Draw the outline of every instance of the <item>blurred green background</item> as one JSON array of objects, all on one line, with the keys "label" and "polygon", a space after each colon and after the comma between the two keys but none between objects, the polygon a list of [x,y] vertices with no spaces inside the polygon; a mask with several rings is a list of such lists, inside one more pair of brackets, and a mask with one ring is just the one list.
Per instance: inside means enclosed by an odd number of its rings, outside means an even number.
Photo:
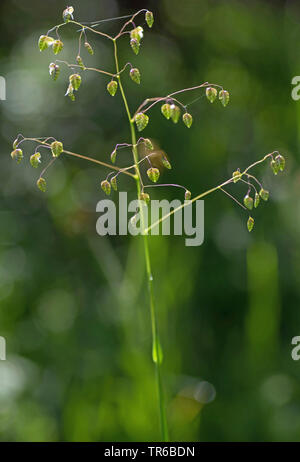
[{"label": "blurred green background", "polygon": [[[287,158],[287,171],[275,178],[266,165],[255,170],[270,193],[270,201],[255,212],[256,227],[250,236],[246,229],[247,214],[220,191],[205,200],[205,243],[199,247],[185,247],[183,237],[151,237],[156,300],[165,359],[163,365],[171,438],[175,440],[226,441],[300,441],[300,362],[291,360],[291,338],[300,334],[299,285],[300,263],[299,205],[300,175],[298,147],[300,139],[300,103],[291,98],[291,78],[300,73],[300,2],[284,1],[269,2],[174,0],[148,1],[89,0],[72,2],[77,20],[88,21],[124,15],[146,6],[154,12],[155,23],[151,31],[146,30],[140,55],[134,56],[125,37],[120,42],[121,65],[129,61],[142,72],[142,85],[136,86],[125,73],[123,80],[133,110],[148,96],[156,96],[207,81],[223,85],[231,94],[230,106],[211,105],[204,96],[190,108],[195,123],[189,131],[181,124],[173,125],[161,116],[159,106],[152,110],[150,123],[142,135],[154,139],[170,158],[174,169],[163,174],[162,181],[185,184],[195,195],[228,178],[236,167],[243,168],[277,148]],[[60,21],[65,1],[1,1],[0,73],[7,81],[7,101],[0,101],[0,334],[7,340],[7,361],[0,361],[0,437],[2,441],[145,441],[160,440],[151,349],[151,335],[143,255],[138,237],[99,237],[96,233],[96,203],[105,196],[98,186],[108,170],[65,156],[47,173],[48,191],[44,195],[34,186],[39,173],[28,164],[34,145],[24,144],[25,160],[18,166],[10,159],[11,143],[19,132],[26,136],[53,136],[63,141],[67,149],[107,161],[116,142],[129,142],[128,126],[119,91],[113,99],[106,91],[107,78],[87,71],[75,103],[64,97],[69,73],[65,68],[55,84],[48,76],[48,64],[54,59],[51,49],[41,54],[37,46],[38,37]],[[88,65],[114,71],[110,43],[89,33],[88,38],[96,50],[94,57],[85,55]],[[76,28],[69,26],[60,32],[65,45],[61,58],[73,62],[77,47]],[[151,193],[153,198],[181,198],[178,190],[158,188]],[[119,187],[134,197],[135,185],[130,179],[121,178]],[[246,191],[239,183],[229,190],[241,199]],[[102,25],[105,32],[118,31],[119,21]],[[122,150],[119,164],[128,165],[131,154]],[[201,94],[196,92],[183,97],[186,104]]]}]

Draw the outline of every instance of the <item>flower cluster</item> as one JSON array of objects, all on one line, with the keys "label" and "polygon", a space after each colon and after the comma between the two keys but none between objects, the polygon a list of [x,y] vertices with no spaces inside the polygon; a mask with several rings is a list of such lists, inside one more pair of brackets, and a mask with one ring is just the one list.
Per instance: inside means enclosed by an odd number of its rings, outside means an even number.
[{"label": "flower cluster", "polygon": [[[75,63],[54,59],[49,65],[49,75],[55,82],[61,74],[60,64],[66,66],[69,70],[67,89],[65,95],[75,102],[75,95],[81,86],[85,72],[95,72],[106,79],[105,85],[110,96],[115,96],[119,90],[129,122],[131,137],[130,143],[117,143],[110,155],[111,163],[65,150],[62,142],[52,137],[42,138],[26,138],[19,134],[13,144],[12,158],[19,164],[24,157],[22,148],[25,141],[36,142],[36,147],[29,157],[30,165],[36,169],[43,161],[41,153],[44,149],[50,153],[50,160],[42,170],[37,180],[37,187],[44,193],[47,187],[45,174],[49,167],[62,155],[73,156],[107,168],[109,172],[105,179],[99,180],[99,187],[108,195],[118,190],[119,174],[126,175],[135,181],[140,205],[149,203],[150,197],[145,188],[162,187],[176,187],[184,191],[184,203],[162,217],[148,227],[143,229],[146,270],[150,296],[152,332],[152,358],[158,371],[156,375],[163,442],[168,440],[167,421],[164,409],[160,368],[163,356],[158,332],[152,285],[153,281],[147,235],[151,229],[185,206],[216,191],[222,191],[248,212],[258,207],[261,201],[268,201],[269,193],[251,172],[252,168],[270,159],[270,166],[275,176],[285,169],[285,158],[277,152],[269,153],[262,159],[253,163],[243,171],[236,169],[230,178],[214,188],[192,197],[191,191],[182,185],[169,183],[165,184],[159,183],[162,173],[171,169],[170,160],[164,152],[156,148],[156,144],[149,136],[136,139],[136,128],[139,133],[146,129],[149,123],[149,110],[160,104],[160,113],[176,125],[181,119],[185,127],[190,128],[193,124],[193,117],[190,111],[190,106],[201,98],[204,92],[209,103],[219,101],[224,108],[228,105],[230,97],[229,92],[219,85],[207,82],[162,96],[145,99],[133,114],[130,111],[122,81],[124,71],[129,69],[129,79],[135,84],[141,84],[141,71],[128,61],[121,69],[118,56],[118,41],[123,37],[129,37],[129,45],[135,55],[139,54],[144,36],[144,28],[137,24],[137,19],[143,14],[145,22],[150,29],[154,23],[153,12],[143,9],[134,14],[130,15],[117,34],[112,36],[97,29],[103,21],[82,24],[74,19],[74,9],[71,5],[62,12],[63,23],[56,25],[38,39],[38,45],[41,52],[51,48],[55,56],[64,52],[64,45],[59,33],[63,27],[75,26],[78,34],[78,50],[75,56]],[[102,37],[110,42],[116,67],[110,71],[87,66],[85,62],[85,54],[94,56],[94,49],[86,34],[91,34]],[[247,184],[248,189],[242,203],[225,189],[228,185],[238,183]],[[122,148],[132,150],[133,163],[126,167],[119,167],[115,164]],[[198,97],[188,104],[182,100],[182,96],[191,92],[201,93]],[[250,233],[254,226],[254,218],[248,215],[247,227]],[[137,220],[137,212],[131,219],[132,224]],[[143,207],[139,207],[143,217]],[[145,169],[140,168],[146,163]]]},{"label": "flower cluster", "polygon": [[[33,168],[38,168],[42,161],[42,157],[40,152],[40,148],[45,148],[49,150],[52,154],[51,159],[47,166],[43,169],[37,181],[37,185],[39,189],[43,192],[45,192],[47,186],[45,178],[43,178],[43,175],[51,164],[64,152],[63,143],[51,137],[43,138],[26,138],[21,134],[13,141],[13,150],[11,154],[12,159],[16,161],[19,164],[22,160],[24,156],[23,151],[20,146],[25,141],[33,141],[37,143],[34,153],[30,155],[29,159],[30,163]],[[54,140],[50,143],[49,140]]]},{"label": "flower cluster", "polygon": [[[259,206],[261,198],[264,201],[268,201],[269,197],[269,191],[264,188],[259,180],[253,175],[249,173],[249,167],[245,172],[241,173],[240,168],[233,172],[232,177],[232,182],[235,183],[241,181],[249,186],[246,194],[243,199],[244,209],[251,211]],[[280,172],[283,172],[285,168],[285,158],[276,151],[269,154],[263,159],[271,158],[270,166],[274,174],[276,175]],[[254,226],[254,220],[252,216],[249,216],[247,223],[247,227],[250,233]],[[243,205],[236,200],[236,202],[243,207]],[[246,180],[242,178],[245,176]]]},{"label": "flower cluster", "polygon": [[[138,56],[144,36],[144,28],[140,25],[136,25],[136,17],[143,12],[146,24],[150,29],[153,25],[154,21],[153,13],[148,10],[141,10],[130,17],[121,28],[117,35],[111,36],[96,29],[101,23],[82,24],[74,19],[74,8],[70,6],[63,11],[63,23],[56,26],[49,30],[46,35],[41,35],[38,41],[40,52],[52,47],[54,55],[61,53],[64,46],[59,34],[60,29],[67,24],[75,24],[79,33],[78,48],[74,64],[57,59],[49,64],[49,73],[55,82],[60,74],[60,64],[64,64],[73,72],[69,75],[67,90],[65,94],[71,101],[75,101],[75,94],[80,88],[82,81],[82,73],[88,71],[94,71],[109,79],[106,85],[107,91],[111,96],[115,96],[119,88],[124,100],[124,93],[121,80],[121,75],[129,66],[129,77],[136,85],[141,83],[141,74],[138,68],[127,62],[120,71],[117,56],[117,40],[124,36],[129,36],[129,44],[134,53]],[[127,147],[133,151],[134,163],[128,167],[120,168],[95,159],[66,151],[69,154],[74,155],[111,168],[105,180],[100,181],[101,188],[107,195],[118,189],[117,181],[119,174],[127,174],[139,182],[139,199],[148,203],[150,199],[149,194],[145,192],[145,188],[157,186],[175,186],[184,190],[184,199],[189,202],[193,196],[185,186],[172,184],[158,184],[163,169],[170,170],[172,165],[166,155],[156,150],[151,139],[142,137],[137,142],[117,144],[110,155],[111,163],[115,164],[117,156],[119,150]],[[181,120],[187,128],[191,128],[193,121],[193,116],[187,109],[192,103],[186,104],[181,100],[181,96],[187,92],[204,90],[207,99],[211,104],[218,100],[225,108],[228,104],[230,97],[229,92],[219,85],[206,83],[177,91],[162,97],[146,98],[131,117],[127,106],[131,126],[135,124],[138,132],[145,130],[149,123],[149,110],[159,103],[162,116],[176,124]],[[249,171],[250,166],[243,173],[238,169],[232,174],[232,178],[215,189],[220,189],[231,197],[245,209],[250,211],[258,206],[261,200],[268,201],[269,193]],[[36,150],[30,157],[30,163],[36,169],[41,163],[40,147],[51,150],[52,159],[42,172],[37,182],[39,190],[46,191],[46,181],[43,176],[48,167],[59,157],[64,150],[62,143],[52,138],[46,138],[30,139],[19,135],[13,144],[12,158],[19,164],[23,158],[23,152],[20,146],[25,140],[35,140],[38,144]],[[99,35],[109,40],[113,43],[116,68],[113,72],[86,66],[81,56],[82,43],[88,54],[94,55],[94,49],[87,39],[87,33]],[[230,195],[224,188],[230,182],[236,183],[240,181],[248,185],[248,190],[243,200],[243,204]],[[265,156],[271,158],[271,168],[275,175],[284,170],[285,166],[285,160],[283,156],[276,152]],[[146,175],[151,184],[144,184],[140,167],[143,162],[147,162]],[[137,148],[143,143],[145,155],[139,160]],[[254,220],[250,215],[247,224],[249,232],[253,229]],[[56,37],[51,37],[52,33],[56,33]]]},{"label": "flower cluster", "polygon": [[[139,69],[133,66],[129,62],[120,72],[112,73],[98,69],[90,68],[85,65],[81,55],[82,42],[84,38],[84,47],[90,55],[94,55],[94,49],[87,39],[87,32],[89,31],[106,37],[113,41],[128,32],[130,36],[130,45],[134,52],[138,54],[144,33],[144,30],[142,26],[135,27],[130,31],[121,30],[119,34],[115,38],[100,32],[86,25],[83,25],[74,20],[74,9],[72,6],[66,8],[63,12],[64,23],[56,26],[49,31],[45,35],[41,35],[38,41],[40,52],[52,47],[54,55],[60,54],[64,47],[64,45],[59,35],[59,29],[68,23],[72,23],[81,27],[80,31],[78,52],[75,59],[76,64],[71,64],[65,61],[57,60],[49,64],[49,73],[53,80],[57,80],[60,74],[60,64],[63,64],[75,71],[76,67],[83,71],[92,70],[110,76],[111,80],[107,84],[107,90],[112,97],[116,94],[118,87],[118,77],[125,69],[129,64],[130,68],[129,75],[132,81],[138,84],[141,82],[141,75]],[[69,78],[69,82],[65,96],[69,96],[71,101],[75,101],[75,96],[74,91],[77,91],[81,82],[81,77],[78,72],[74,72]],[[145,21],[150,29],[154,21],[153,13],[145,9]],[[50,35],[54,30],[57,36],[56,39]]]}]

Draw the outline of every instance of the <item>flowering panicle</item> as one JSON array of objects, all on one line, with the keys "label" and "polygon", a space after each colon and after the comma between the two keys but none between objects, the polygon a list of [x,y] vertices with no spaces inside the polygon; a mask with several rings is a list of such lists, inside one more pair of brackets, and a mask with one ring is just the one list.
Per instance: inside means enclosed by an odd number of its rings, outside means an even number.
[{"label": "flowering panicle", "polygon": [[[55,82],[61,73],[60,64],[64,64],[73,71],[69,76],[66,94],[71,100],[75,102],[75,94],[82,85],[82,71],[95,71],[109,79],[106,83],[107,92],[114,97],[120,88],[123,97],[123,88],[121,82],[121,73],[130,65],[129,77],[136,84],[141,84],[141,74],[138,68],[128,62],[120,71],[118,64],[115,71],[111,72],[100,69],[86,67],[81,56],[81,45],[92,57],[94,50],[87,37],[87,33],[95,33],[113,41],[116,55],[116,41],[124,35],[128,33],[130,46],[135,54],[139,53],[144,36],[144,28],[136,23],[136,17],[143,11],[147,28],[152,28],[154,21],[153,13],[146,9],[135,14],[124,24],[119,33],[114,37],[94,29],[95,24],[91,27],[81,24],[74,20],[74,9],[71,5],[62,12],[63,23],[54,27],[47,34],[39,36],[38,45],[41,52],[51,47],[55,56],[61,53],[64,47],[58,32],[61,28],[71,22],[79,26],[79,46],[75,60],[76,64],[70,64],[65,61],[55,60],[49,64],[49,74]],[[153,183],[157,183],[164,169],[171,170],[171,164],[166,154],[155,150],[151,139],[141,137],[135,145],[126,143],[117,144],[110,155],[112,172],[101,183],[102,190],[108,195],[114,190],[118,190],[117,178],[120,173],[130,175],[141,183],[139,199],[147,203],[150,201],[150,195],[144,192],[143,176],[139,168],[140,162],[146,162],[150,164],[146,172],[148,179]],[[229,92],[219,85],[206,82],[204,84],[176,91],[164,97],[149,98],[144,101],[130,119],[130,125],[135,124],[139,132],[145,130],[149,122],[148,111],[158,103],[161,103],[161,112],[164,117],[176,124],[181,120],[187,128],[191,128],[194,123],[194,119],[188,107],[200,98],[196,98],[192,103],[186,105],[181,99],[181,95],[190,91],[203,90],[209,103],[214,103],[217,99],[225,108],[228,104],[230,99]],[[269,193],[254,176],[249,174],[250,167],[243,172],[239,169],[234,170],[230,179],[224,184],[241,182],[247,184],[248,190],[241,203],[225,190],[222,184],[219,188],[233,199],[246,210],[251,211],[257,208],[261,201],[268,201]],[[133,165],[123,168],[115,167],[118,149],[129,147],[135,152]],[[50,150],[52,154],[52,160],[49,165],[65,151],[62,142],[52,139],[50,144],[47,139],[36,139],[43,147]],[[270,161],[271,169],[275,175],[285,170],[285,159],[281,154],[275,152],[266,156]],[[18,136],[14,142],[11,157],[19,164],[23,158],[23,152],[20,145],[26,138]],[[30,164],[35,168],[39,167],[41,160],[41,154],[38,146],[36,150],[30,157]],[[46,179],[41,175],[37,182],[39,190],[46,191]],[[137,159],[137,146],[141,143],[145,144],[144,157]],[[186,188],[180,185],[173,185],[185,189],[184,197],[186,201],[191,201],[191,192]],[[159,156],[160,170],[150,162],[154,155]],[[247,225],[249,232],[253,229],[254,219],[249,215]],[[56,31],[56,38],[50,35],[52,31]],[[83,156],[76,155],[96,162],[103,163]],[[118,173],[112,176],[114,168]],[[151,186],[166,186],[157,184]]]},{"label": "flowering panicle", "polygon": [[[74,58],[75,64],[52,58],[49,67],[50,77],[55,81],[59,77],[62,67],[66,66],[69,70],[66,95],[75,102],[75,94],[79,89],[87,72],[95,72],[104,79],[104,86],[111,96],[115,96],[118,90],[123,100],[131,129],[131,143],[117,143],[110,155],[111,164],[98,159],[64,150],[63,143],[52,137],[44,138],[26,138],[19,134],[13,143],[11,158],[19,164],[23,158],[22,142],[29,141],[37,143],[36,149],[29,157],[30,165],[36,169],[40,166],[42,153],[45,161],[44,149],[50,156],[50,160],[37,179],[37,187],[44,193],[47,188],[45,174],[47,170],[61,155],[72,156],[88,161],[110,170],[105,179],[99,179],[99,186],[107,196],[118,190],[120,174],[129,176],[136,181],[138,200],[147,205],[150,201],[150,195],[145,192],[145,188],[170,186],[179,188],[184,191],[184,203],[161,218],[154,224],[143,230],[146,237],[149,230],[180,209],[215,191],[222,191],[246,211],[248,216],[247,228],[250,233],[254,227],[254,218],[248,214],[269,199],[269,192],[250,171],[255,166],[267,160],[273,173],[277,175],[285,170],[285,158],[276,151],[267,155],[244,170],[236,169],[228,180],[215,187],[195,196],[184,186],[176,184],[159,184],[158,180],[172,168],[168,157],[163,151],[156,149],[157,143],[149,137],[141,137],[136,141],[135,127],[139,133],[148,127],[150,109],[159,104],[162,116],[176,125],[180,122],[189,129],[197,123],[190,110],[190,106],[201,99],[202,94],[187,105],[182,99],[183,95],[192,92],[202,92],[209,103],[221,104],[225,108],[229,103],[230,97],[229,92],[219,85],[207,82],[177,91],[161,97],[146,98],[132,115],[128,105],[121,78],[124,71],[129,66],[129,78],[136,84],[141,84],[141,74],[139,69],[128,62],[121,68],[119,64],[117,43],[119,39],[126,36],[129,40],[128,47],[132,49],[135,55],[139,54],[144,36],[144,28],[137,24],[138,16],[142,13],[147,28],[152,28],[154,23],[153,13],[147,9],[143,9],[134,14],[123,25],[117,35],[112,36],[97,29],[101,22],[82,24],[74,19],[74,8],[68,5],[62,13],[63,21],[38,38],[38,47],[41,52],[51,48],[55,56],[64,53],[64,44],[60,37],[61,28],[76,25],[78,36],[78,47]],[[114,69],[106,70],[86,66],[80,53],[88,59],[92,59],[86,54],[94,55],[94,50],[88,39],[88,34],[96,34],[109,41],[113,47],[115,65]],[[159,339],[155,315],[155,309],[151,309],[151,317],[153,328],[153,339],[152,358],[159,372],[163,354]],[[131,148],[133,157],[133,164],[122,168],[115,165],[119,149]],[[161,423],[164,441],[168,441],[163,404],[161,378],[158,372],[157,376],[161,414]],[[227,191],[228,184],[234,187],[238,183],[247,187],[246,195],[240,201]],[[147,242],[145,239],[146,269],[151,291],[152,279]],[[132,225],[137,224],[138,209],[130,221]],[[141,169],[139,164],[146,165],[146,169]]]},{"label": "flowering panicle", "polygon": [[[234,184],[240,181],[248,185],[248,190],[246,194],[243,199],[244,208],[248,210],[256,209],[259,205],[261,199],[266,202],[269,198],[269,191],[264,188],[255,176],[249,174],[248,172],[252,166],[250,166],[245,172],[241,172],[239,168],[233,172],[231,180]],[[270,158],[271,159],[270,164],[271,169],[276,176],[280,172],[284,171],[285,167],[285,158],[275,150],[275,152],[268,154],[264,157],[263,161]],[[254,219],[250,216],[247,223],[247,227],[250,233],[253,229],[254,225]],[[258,191],[252,182],[251,184],[251,180],[254,180],[260,187]],[[222,190],[229,195],[223,188]],[[242,179],[245,176],[247,180]],[[252,190],[254,190],[253,196],[252,194]],[[254,165],[261,162],[256,162]],[[230,195],[234,200],[236,199]],[[241,204],[236,200],[237,203]]]}]

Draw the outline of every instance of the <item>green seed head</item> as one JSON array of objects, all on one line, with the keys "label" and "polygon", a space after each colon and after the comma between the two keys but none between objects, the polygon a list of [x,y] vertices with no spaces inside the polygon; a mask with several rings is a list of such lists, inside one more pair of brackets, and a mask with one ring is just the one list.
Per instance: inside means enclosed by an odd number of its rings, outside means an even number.
[{"label": "green seed head", "polygon": [[116,159],[117,152],[116,149],[114,149],[111,154],[111,162],[114,163],[115,163]]},{"label": "green seed head", "polygon": [[31,155],[30,159],[30,163],[32,167],[36,168],[38,167],[40,162],[41,162],[41,154],[38,152],[37,152],[32,155]]},{"label": "green seed head", "polygon": [[259,192],[260,197],[265,201],[267,201],[269,197],[269,191],[266,190],[262,188]]},{"label": "green seed head", "polygon": [[67,90],[65,94],[65,96],[67,96],[72,100],[70,101],[75,101],[74,89],[71,83],[69,83]]},{"label": "green seed head", "polygon": [[258,193],[255,193],[254,206],[256,208],[257,208],[260,202],[260,197]]},{"label": "green seed head", "polygon": [[161,106],[161,110],[162,114],[167,118],[165,119],[170,119],[171,115],[171,108],[170,104],[166,103]]},{"label": "green seed head", "polygon": [[145,193],[141,193],[139,197],[139,199],[143,201],[147,204],[150,202],[150,198],[149,194]]},{"label": "green seed head", "polygon": [[63,47],[64,46],[62,41],[60,40],[55,40],[53,43],[53,51],[55,55],[56,55],[62,51]]},{"label": "green seed head", "polygon": [[44,51],[46,49],[51,45],[54,43],[54,39],[51,37],[43,35],[41,35],[39,39],[38,44],[40,51]]},{"label": "green seed head", "polygon": [[138,55],[140,46],[140,43],[134,38],[133,37],[130,41],[130,45],[135,54]]},{"label": "green seed head", "polygon": [[145,147],[149,150],[151,151],[154,150],[153,144],[152,143],[150,139],[146,138],[144,140]]},{"label": "green seed head", "polygon": [[116,192],[118,188],[117,187],[117,176],[113,176],[115,177],[112,177],[110,182],[112,187]]},{"label": "green seed head", "polygon": [[270,163],[270,166],[275,176],[276,175],[277,175],[280,170],[279,165],[276,161],[277,160],[272,159]]},{"label": "green seed head", "polygon": [[73,89],[77,91],[79,89],[82,80],[80,75],[78,74],[73,74],[69,77],[69,81],[73,88]]},{"label": "green seed head", "polygon": [[51,77],[52,77],[54,81],[56,81],[60,73],[60,69],[59,65],[58,65],[54,63],[50,63],[49,68],[49,73]]},{"label": "green seed head", "polygon": [[85,42],[84,45],[90,55],[94,55],[94,51],[91,45],[87,42]]},{"label": "green seed head", "polygon": [[285,167],[285,159],[282,155],[278,154],[275,159],[275,160],[280,171],[284,171]]},{"label": "green seed head", "polygon": [[160,174],[160,173],[159,169],[151,167],[147,171],[147,175],[150,180],[155,183],[158,181]]},{"label": "green seed head", "polygon": [[108,180],[104,180],[101,182],[101,186],[102,190],[106,193],[104,194],[110,195],[111,191],[111,185]]},{"label": "green seed head", "polygon": [[185,125],[189,128],[191,127],[193,120],[192,115],[188,113],[184,113],[182,119],[183,117],[183,121]]},{"label": "green seed head", "polygon": [[114,96],[116,93],[118,88],[118,84],[117,81],[113,80],[111,81],[107,84],[107,90],[111,96]]},{"label": "green seed head", "polygon": [[135,39],[139,44],[140,42],[143,37],[143,28],[140,26],[139,26],[135,28],[130,32],[130,37],[131,39]]},{"label": "green seed head", "polygon": [[247,223],[247,227],[249,232],[251,232],[254,226],[254,220],[253,218],[249,216]]},{"label": "green seed head", "polygon": [[240,180],[242,176],[240,170],[235,170],[237,171],[234,171],[232,175],[233,181],[235,183],[236,183]]},{"label": "green seed head", "polygon": [[172,168],[170,163],[168,159],[164,156],[162,156],[162,164],[163,164],[165,168],[170,169]]},{"label": "green seed head", "polygon": [[135,83],[140,84],[140,71],[136,68],[132,68],[130,71],[130,77]]},{"label": "green seed head", "polygon": [[147,24],[149,28],[151,28],[154,22],[153,12],[149,11],[150,10],[146,11],[145,15],[145,19]]},{"label": "green seed head", "polygon": [[254,201],[253,201],[252,197],[247,194],[244,198],[244,200],[243,201],[245,206],[250,210],[254,209],[253,208]]},{"label": "green seed head", "polygon": [[219,99],[223,105],[225,107],[226,107],[228,103],[230,98],[229,93],[229,92],[225,90],[221,90],[219,93]]},{"label": "green seed head", "polygon": [[64,22],[69,22],[69,21],[74,19],[73,15],[74,9],[71,5],[70,7],[68,7],[64,10],[62,15]]},{"label": "green seed head", "polygon": [[84,71],[85,67],[85,66],[82,59],[80,55],[77,55],[76,60],[77,63]]},{"label": "green seed head", "polygon": [[207,87],[206,90],[206,96],[208,100],[212,103],[214,102],[217,96],[217,90],[213,87]]},{"label": "green seed head", "polygon": [[136,113],[135,119],[135,123],[136,121],[137,128],[139,132],[143,130],[147,125],[149,121],[149,117],[145,114],[141,112],[137,114]]},{"label": "green seed head", "polygon": [[173,104],[172,103],[170,107],[171,111],[171,118],[172,120],[175,124],[178,123],[180,117],[180,113],[181,113],[180,109],[177,105]]},{"label": "green seed head", "polygon": [[47,191],[46,190],[46,186],[47,188],[46,180],[42,177],[37,180],[37,185],[39,189],[43,192]]},{"label": "green seed head", "polygon": [[18,149],[16,149],[11,152],[11,156],[14,161],[15,159],[18,164],[22,161],[23,157],[23,152],[22,150],[17,148]]},{"label": "green seed head", "polygon": [[185,200],[190,200],[191,198],[191,192],[188,190],[186,190],[185,193]]},{"label": "green seed head", "polygon": [[53,141],[51,145],[51,149],[53,157],[59,157],[63,151],[63,145],[62,143],[58,141]]}]

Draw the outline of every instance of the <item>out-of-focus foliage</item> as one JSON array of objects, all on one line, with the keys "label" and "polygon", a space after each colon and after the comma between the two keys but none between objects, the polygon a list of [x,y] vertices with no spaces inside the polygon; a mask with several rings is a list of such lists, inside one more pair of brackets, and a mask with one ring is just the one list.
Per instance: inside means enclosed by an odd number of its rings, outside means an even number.
[{"label": "out-of-focus foliage", "polygon": [[[287,172],[275,179],[266,166],[258,173],[271,193],[268,207],[263,204],[257,209],[255,230],[249,235],[246,228],[247,215],[220,192],[205,201],[205,243],[199,248],[185,247],[183,237],[155,237],[151,238],[156,296],[165,361],[164,370],[171,435],[174,440],[300,440],[300,362],[291,360],[291,338],[300,334],[299,285],[300,264],[299,233],[300,218],[299,199],[300,184],[299,147],[300,102],[291,100],[291,78],[299,73],[300,8],[297,2],[164,0],[144,3],[154,12],[155,22],[151,32],[146,31],[139,56],[134,56],[125,37],[119,49],[123,65],[129,60],[140,69],[142,82],[140,86],[123,76],[131,107],[136,108],[144,98],[209,81],[222,84],[231,93],[231,102],[226,109],[203,98],[189,108],[195,122],[189,131],[182,123],[174,126],[162,117],[158,107],[153,110],[144,136],[152,137],[168,155],[174,170],[165,172],[162,179],[186,185],[194,194],[212,186],[276,148],[287,158]],[[107,161],[116,142],[129,142],[128,126],[119,93],[113,98],[107,93],[105,77],[85,72],[75,104],[64,96],[69,74],[64,68],[56,82],[49,78],[48,67],[53,58],[51,51],[39,52],[36,39],[61,20],[63,2],[1,1],[0,74],[7,79],[7,101],[0,101],[0,334],[7,339],[7,361],[0,361],[0,440],[42,441],[159,440],[153,365],[151,361],[151,336],[142,248],[138,238],[122,237],[100,238],[95,231],[95,205],[104,195],[99,186],[107,171],[75,159],[61,157],[47,177],[48,191],[45,196],[36,187],[37,172],[28,163],[33,146],[24,146],[25,160],[18,166],[10,159],[11,142],[20,131],[26,136],[55,136],[68,149]],[[84,22],[131,13],[143,6],[140,1],[73,1],[76,16]],[[88,36],[96,53],[85,60],[110,71],[113,67],[110,42]],[[65,45],[60,59],[72,59],[76,53],[76,28],[61,31]],[[176,198],[179,192],[160,188],[151,197]],[[118,186],[134,197],[134,183],[123,177]],[[123,150],[117,161],[126,164],[131,154]],[[245,190],[238,183],[234,189],[242,198]],[[106,23],[103,30],[111,31],[119,25]],[[187,104],[199,95],[187,94]]]}]

